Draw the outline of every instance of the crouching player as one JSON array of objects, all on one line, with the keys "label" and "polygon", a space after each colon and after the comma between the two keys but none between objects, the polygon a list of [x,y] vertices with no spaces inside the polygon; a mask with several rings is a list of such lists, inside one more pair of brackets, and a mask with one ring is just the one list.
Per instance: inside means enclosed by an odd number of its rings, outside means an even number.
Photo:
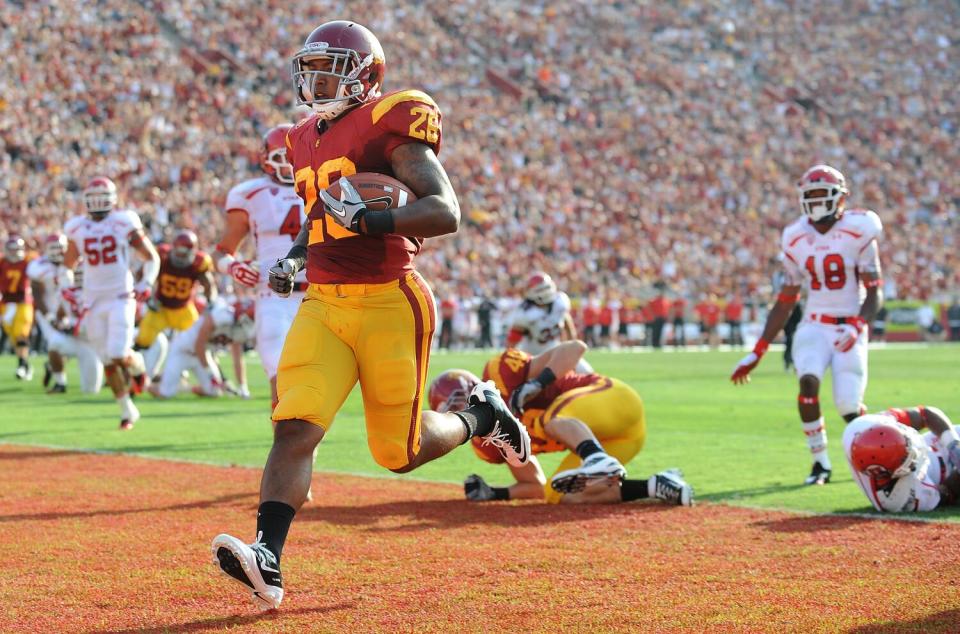
[{"label": "crouching player", "polygon": [[[532,458],[528,465],[510,468],[516,482],[508,487],[490,487],[480,476],[470,475],[465,482],[466,498],[476,501],[511,499],[543,499],[551,503],[613,503],[652,498],[687,506],[692,505],[693,491],[676,470],[664,471],[644,480],[628,480],[624,466],[642,449],[645,439],[645,420],[642,401],[636,392],[619,380],[591,373],[581,374],[574,371],[587,347],[583,342],[575,340],[562,343],[536,357],[512,348],[491,360],[484,369],[484,379],[492,379],[530,433],[533,454],[561,451],[569,451],[548,485],[539,461]],[[465,370],[452,370],[435,379],[430,391],[431,406],[439,411],[454,411],[465,406],[467,395],[479,379]],[[480,438],[471,444],[481,459],[493,463],[504,462],[497,451]]]},{"label": "crouching player", "polygon": [[252,301],[240,300],[230,304],[220,301],[213,305],[187,330],[175,335],[170,347],[169,355],[160,382],[152,384],[148,391],[157,398],[172,398],[179,390],[183,371],[191,371],[196,376],[198,385],[192,391],[199,396],[218,397],[223,393],[224,383],[218,367],[209,348],[209,345],[252,340],[254,335],[254,305]]},{"label": "crouching player", "polygon": [[[843,446],[854,479],[877,510],[883,512],[922,512],[957,503],[960,492],[960,437],[948,417],[940,410],[934,407],[917,406],[909,409],[890,409],[883,413],[863,415],[850,422],[843,434]],[[927,427],[928,433],[922,435],[917,431]]]}]

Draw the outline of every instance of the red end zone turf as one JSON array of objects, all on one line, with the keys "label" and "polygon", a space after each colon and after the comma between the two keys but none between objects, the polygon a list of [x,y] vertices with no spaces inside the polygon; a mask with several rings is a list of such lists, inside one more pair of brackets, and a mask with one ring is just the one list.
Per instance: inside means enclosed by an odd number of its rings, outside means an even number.
[{"label": "red end zone turf", "polygon": [[467,504],[458,486],[319,474],[314,483],[315,503],[305,506],[294,523],[282,560],[288,593],[278,614],[259,615],[236,584],[221,578],[210,561],[209,542],[221,530],[252,538],[260,472],[117,456],[91,455],[0,445],[0,519],[3,529],[7,573],[0,575],[0,632],[79,631],[89,632],[210,631],[238,627],[245,631],[462,631],[784,631],[955,631],[959,620],[960,525],[798,515],[707,505],[686,509],[649,504],[586,508],[547,507],[535,504]]}]

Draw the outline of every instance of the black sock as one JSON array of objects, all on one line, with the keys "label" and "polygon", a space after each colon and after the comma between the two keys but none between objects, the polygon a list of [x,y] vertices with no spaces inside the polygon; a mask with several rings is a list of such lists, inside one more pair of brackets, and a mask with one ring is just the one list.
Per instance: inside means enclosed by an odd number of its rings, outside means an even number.
[{"label": "black sock", "polygon": [[25,367],[28,365],[27,360],[21,357],[18,357],[18,367]]},{"label": "black sock", "polygon": [[592,439],[590,439],[582,442],[577,446],[575,452],[582,460],[586,460],[590,456],[597,453],[604,453],[603,449],[598,442]]},{"label": "black sock", "polygon": [[509,487],[491,487],[494,496],[492,500],[510,500]]},{"label": "black sock", "polygon": [[495,419],[493,413],[492,408],[484,404],[469,407],[455,414],[461,419],[467,431],[467,436],[466,440],[476,436],[485,436],[492,432]]},{"label": "black sock", "polygon": [[260,541],[266,545],[268,549],[276,555],[278,562],[292,521],[296,512],[292,507],[282,502],[274,501],[268,501],[260,504],[257,517],[257,531]]},{"label": "black sock", "polygon": [[623,502],[627,502],[642,499],[649,498],[648,485],[648,480],[626,480],[621,481],[621,498]]}]

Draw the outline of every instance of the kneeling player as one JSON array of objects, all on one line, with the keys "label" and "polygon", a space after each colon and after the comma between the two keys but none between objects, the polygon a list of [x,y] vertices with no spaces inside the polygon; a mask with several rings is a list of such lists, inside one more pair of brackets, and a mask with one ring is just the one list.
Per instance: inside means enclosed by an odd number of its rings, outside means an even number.
[{"label": "kneeling player", "polygon": [[[533,454],[570,450],[548,485],[537,460],[521,467],[510,467],[517,482],[509,487],[491,487],[478,476],[471,475],[465,483],[466,498],[477,501],[500,499],[544,499],[551,503],[610,503],[655,498],[682,505],[692,505],[692,488],[674,471],[664,471],[646,480],[627,480],[624,466],[642,449],[645,439],[645,421],[642,401],[637,393],[619,380],[595,374],[581,374],[573,371],[587,347],[581,341],[563,343],[536,357],[517,350],[508,350],[489,362],[484,370],[484,379],[491,378],[529,430]],[[440,376],[430,389],[431,406],[441,411],[458,409],[464,405],[463,395],[479,380],[467,371],[455,370]],[[473,448],[483,460],[493,463],[503,462],[499,454],[481,439],[473,440]]]},{"label": "kneeling player", "polygon": [[[843,446],[854,479],[877,510],[884,512],[921,512],[956,503],[960,494],[960,437],[948,417],[938,408],[920,406],[907,409],[890,409],[883,413],[860,416],[851,422],[844,431]],[[929,428],[929,433],[921,435],[917,430]]]},{"label": "kneeling player", "polygon": [[208,347],[211,343],[231,341],[240,342],[254,339],[254,303],[249,301],[238,301],[232,304],[217,303],[212,306],[187,330],[176,335],[171,343],[169,356],[159,383],[154,383],[149,389],[150,393],[157,398],[172,398],[179,390],[182,375],[185,370],[195,373],[198,384],[193,390],[198,396],[219,397],[223,392],[223,381],[218,367]]}]

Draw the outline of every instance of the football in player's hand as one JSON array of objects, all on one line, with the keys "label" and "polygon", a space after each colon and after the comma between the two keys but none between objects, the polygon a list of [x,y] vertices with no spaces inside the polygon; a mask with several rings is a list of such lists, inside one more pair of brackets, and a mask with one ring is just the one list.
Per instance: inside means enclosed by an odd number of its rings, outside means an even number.
[{"label": "football in player's hand", "polygon": [[[387,209],[402,207],[416,200],[416,196],[405,184],[394,178],[384,174],[369,172],[362,172],[347,177],[347,179],[361,197],[369,211],[381,211]],[[325,190],[329,195],[341,201],[341,189],[339,181],[335,181]]]}]

